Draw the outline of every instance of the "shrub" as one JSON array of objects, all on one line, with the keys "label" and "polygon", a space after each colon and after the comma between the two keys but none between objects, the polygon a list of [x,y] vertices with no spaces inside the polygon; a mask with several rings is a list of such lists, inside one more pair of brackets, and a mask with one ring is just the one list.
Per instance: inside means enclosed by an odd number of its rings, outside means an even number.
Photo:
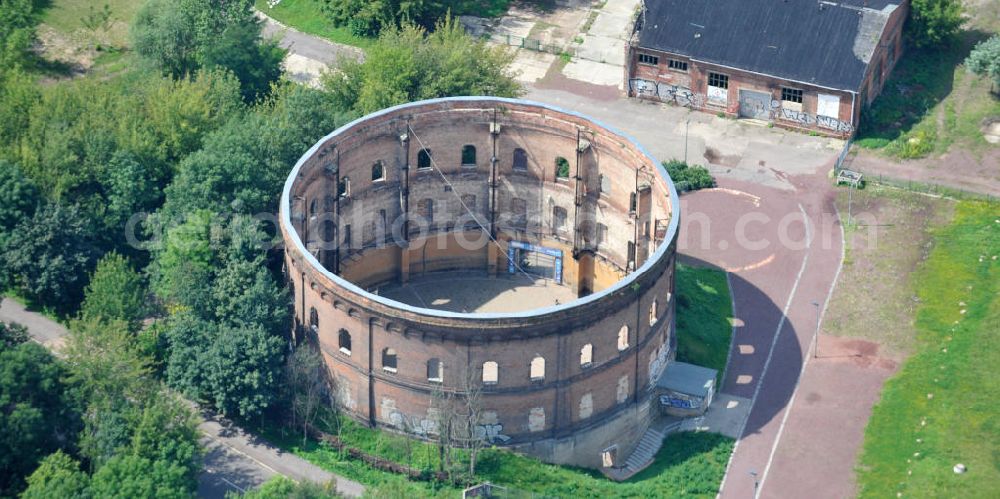
[{"label": "shrub", "polygon": [[662,163],[679,191],[683,191],[696,190],[715,186],[715,180],[704,166],[698,165],[691,165],[679,160],[673,159]]}]

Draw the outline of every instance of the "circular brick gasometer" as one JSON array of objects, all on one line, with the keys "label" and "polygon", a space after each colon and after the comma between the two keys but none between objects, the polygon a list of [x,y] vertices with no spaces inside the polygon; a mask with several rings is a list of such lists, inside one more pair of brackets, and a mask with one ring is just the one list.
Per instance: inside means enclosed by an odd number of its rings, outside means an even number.
[{"label": "circular brick gasometer", "polygon": [[618,132],[585,116],[534,102],[490,97],[459,97],[408,103],[365,116],[325,136],[298,161],[284,186],[280,216],[288,274],[294,293],[297,339],[317,342],[331,373],[334,396],[344,411],[366,424],[432,439],[451,414],[478,411],[473,433],[493,445],[506,445],[552,462],[597,467],[631,453],[656,410],[652,395],[656,379],[675,354],[673,285],[679,214],[678,196],[666,171],[640,145]]}]

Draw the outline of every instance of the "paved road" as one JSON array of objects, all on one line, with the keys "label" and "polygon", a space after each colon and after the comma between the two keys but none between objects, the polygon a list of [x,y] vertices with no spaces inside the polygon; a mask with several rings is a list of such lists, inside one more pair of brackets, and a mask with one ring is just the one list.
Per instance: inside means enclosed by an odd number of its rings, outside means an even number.
[{"label": "paved road", "polygon": [[[227,492],[234,491],[242,492],[258,486],[276,474],[281,474],[297,481],[308,480],[320,483],[327,483],[336,479],[336,488],[340,494],[351,497],[360,497],[365,491],[361,484],[334,475],[292,454],[285,453],[259,438],[231,425],[225,425],[214,419],[208,419],[199,424],[199,429],[205,436],[201,441],[205,445],[204,470],[199,477],[198,496],[212,499],[223,498]],[[17,322],[26,326],[33,339],[50,348],[58,349],[68,332],[62,325],[38,313],[26,310],[20,303],[4,297],[0,303],[0,322]]]},{"label": "paved road", "polygon": [[280,46],[287,49],[292,53],[331,66],[335,64],[340,58],[347,57],[355,59],[361,58],[363,54],[361,50],[355,47],[333,43],[317,37],[300,32],[292,28],[283,25],[258,11],[258,16],[264,20],[264,25],[262,33],[265,38],[278,38]]}]

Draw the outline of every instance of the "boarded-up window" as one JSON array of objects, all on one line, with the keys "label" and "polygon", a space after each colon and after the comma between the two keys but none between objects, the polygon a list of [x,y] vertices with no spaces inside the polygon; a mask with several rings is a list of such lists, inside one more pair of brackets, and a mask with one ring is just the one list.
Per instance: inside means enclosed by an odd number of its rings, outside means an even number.
[{"label": "boarded-up window", "polygon": [[513,153],[513,170],[518,171],[526,171],[528,167],[528,159],[527,154],[525,150],[520,148],[516,148]]},{"label": "boarded-up window", "polygon": [[595,226],[597,227],[596,240],[597,244],[602,244],[607,241],[607,237],[608,227],[603,224],[599,223]]},{"label": "boarded-up window", "polygon": [[587,419],[592,415],[593,411],[593,397],[591,393],[586,393],[581,397],[579,405],[579,419]]},{"label": "boarded-up window", "polygon": [[552,229],[555,231],[560,231],[564,230],[567,222],[568,214],[566,209],[562,207],[554,205],[552,209]]},{"label": "boarded-up window", "polygon": [[818,94],[817,111],[817,115],[835,118],[839,118],[840,104],[840,96],[824,94]]},{"label": "boarded-up window", "polygon": [[511,201],[511,220],[512,224],[518,227],[522,227],[526,226],[527,220],[527,204],[525,200],[521,198],[513,198]]},{"label": "boarded-up window", "polygon": [[492,361],[488,361],[483,364],[483,370],[482,379],[484,384],[491,385],[498,383],[498,366],[497,362]]},{"label": "boarded-up window", "polygon": [[419,201],[417,207],[417,215],[424,218],[428,223],[433,223],[434,215],[434,204],[433,200],[429,198],[426,198]]},{"label": "boarded-up window", "polygon": [[545,379],[545,360],[542,356],[538,356],[531,360],[530,367],[530,379],[534,381],[539,381]]}]

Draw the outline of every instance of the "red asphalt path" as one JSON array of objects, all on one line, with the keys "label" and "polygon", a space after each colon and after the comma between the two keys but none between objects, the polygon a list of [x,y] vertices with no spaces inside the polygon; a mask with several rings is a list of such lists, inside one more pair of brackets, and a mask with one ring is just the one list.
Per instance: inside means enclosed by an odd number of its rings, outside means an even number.
[{"label": "red asphalt path", "polygon": [[[801,497],[801,490],[793,493],[779,476],[817,486],[808,490],[811,497],[844,497],[854,494],[853,467],[869,407],[846,408],[861,415],[848,414],[849,427],[815,427],[800,431],[800,426],[818,423],[815,418],[787,418],[788,412],[816,329],[817,313],[824,311],[842,261],[842,235],[834,205],[835,193],[824,173],[788,179],[796,186],[794,192],[723,179],[718,180],[721,188],[689,194],[682,199],[681,253],[687,258],[704,261],[729,271],[737,321],[730,360],[721,392],[751,399],[752,408],[732,458],[721,490],[721,497],[754,497],[754,479],[749,472],[757,472],[760,497]],[[786,430],[787,419],[793,421],[795,437],[790,447]],[[785,447],[796,450],[795,459],[784,459]],[[752,246],[737,242],[740,233]],[[825,393],[822,379],[814,390]],[[859,435],[853,439],[843,438],[845,432]]]}]

